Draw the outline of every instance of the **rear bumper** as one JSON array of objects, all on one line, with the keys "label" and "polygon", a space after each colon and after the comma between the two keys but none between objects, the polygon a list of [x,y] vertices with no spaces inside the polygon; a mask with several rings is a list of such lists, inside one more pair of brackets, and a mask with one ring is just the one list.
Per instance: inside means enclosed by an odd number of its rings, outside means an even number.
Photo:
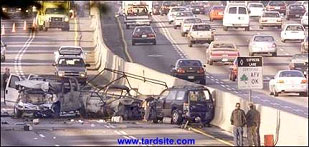
[{"label": "rear bumper", "polygon": [[182,75],[184,74],[180,75],[179,74],[177,75],[176,76],[176,77],[182,79],[190,81],[196,81],[205,79],[205,75],[203,74],[204,75],[198,74],[194,74],[190,75],[188,74]]},{"label": "rear bumper", "polygon": [[210,56],[210,60],[216,62],[224,62],[222,63],[227,62],[232,62],[238,57],[230,57],[216,56]]},{"label": "rear bumper", "polygon": [[280,84],[276,85],[276,91],[279,92],[291,93],[296,92],[305,92],[309,91],[306,89],[308,88],[307,84],[290,85],[278,85]]},{"label": "rear bumper", "polygon": [[286,15],[291,18],[291,17],[295,18],[299,18],[303,16],[305,14],[303,13],[291,13]]},{"label": "rear bumper", "polygon": [[154,38],[136,38],[132,39],[132,42],[139,43],[149,43],[154,42],[157,40]]},{"label": "rear bumper", "polygon": [[260,21],[260,26],[269,26],[267,27],[276,26],[280,26],[281,27],[282,26],[282,22],[275,23],[271,22],[273,23],[261,22]]}]

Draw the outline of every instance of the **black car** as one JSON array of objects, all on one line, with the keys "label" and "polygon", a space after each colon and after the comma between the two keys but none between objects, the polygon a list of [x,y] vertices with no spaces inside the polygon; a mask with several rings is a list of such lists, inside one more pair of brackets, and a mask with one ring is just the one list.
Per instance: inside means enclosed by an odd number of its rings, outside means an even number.
[{"label": "black car", "polygon": [[290,6],[289,4],[286,14],[286,19],[289,20],[291,18],[299,18],[303,16],[305,14],[306,10],[304,6],[300,4],[291,4]]},{"label": "black car", "polygon": [[205,6],[199,5],[192,5],[191,7],[190,5],[190,10],[191,10],[193,14],[205,14],[204,7]]},{"label": "black car", "polygon": [[205,73],[205,71],[201,61],[197,60],[181,59],[180,59],[176,61],[176,65],[171,65],[172,68],[171,73],[174,76],[178,78],[183,79],[194,82],[198,80],[200,84],[206,84]]},{"label": "black car", "polygon": [[292,57],[291,62],[289,65],[289,69],[292,70],[298,70],[304,73],[305,76],[307,76],[308,64],[308,53],[304,53],[302,54],[296,54]]},{"label": "black car", "polygon": [[135,27],[135,28],[132,35],[132,45],[135,45],[137,43],[153,43],[151,44],[156,45],[156,35],[152,27],[150,26],[137,26],[139,27]]},{"label": "black car", "polygon": [[189,123],[201,123],[204,125],[208,125],[213,120],[214,116],[214,110],[215,108],[213,99],[211,94],[209,90],[202,86],[179,86],[175,87],[168,88],[162,91],[159,97],[151,99],[149,103],[150,109],[149,119],[156,123],[163,120],[163,117],[172,117],[172,123],[177,124],[185,123],[189,120]]},{"label": "black car", "polygon": [[154,4],[153,3],[152,10],[153,15],[159,15],[160,13],[160,4],[158,3]]}]

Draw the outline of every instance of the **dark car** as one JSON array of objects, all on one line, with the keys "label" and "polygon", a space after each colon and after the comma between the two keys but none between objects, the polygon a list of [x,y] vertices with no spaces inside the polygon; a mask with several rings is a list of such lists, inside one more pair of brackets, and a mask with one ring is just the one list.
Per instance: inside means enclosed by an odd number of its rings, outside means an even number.
[{"label": "dark car", "polygon": [[190,6],[190,10],[191,10],[193,14],[205,14],[204,7],[205,6],[199,5],[192,5]]},{"label": "dark car", "polygon": [[135,28],[132,35],[132,45],[135,45],[137,43],[153,43],[151,44],[156,45],[156,35],[152,27],[150,26],[137,26],[139,27],[135,27]]},{"label": "dark car", "polygon": [[299,18],[303,16],[305,14],[306,10],[304,6],[300,4],[291,4],[293,5],[289,5],[286,13],[286,19],[289,20],[291,18]]},{"label": "dark car", "polygon": [[176,65],[171,65],[172,68],[171,73],[174,76],[178,78],[194,82],[197,81],[201,84],[206,84],[205,73],[205,71],[201,61],[197,60],[181,59],[180,59],[176,61]]},{"label": "dark car", "polygon": [[267,4],[266,9],[268,11],[278,11],[280,13],[286,14],[286,3],[282,1],[271,1]]},{"label": "dark car", "polygon": [[305,76],[307,76],[308,64],[308,53],[304,53],[302,54],[296,54],[292,57],[291,62],[289,65],[289,69],[292,70],[298,70],[304,73]]},{"label": "dark car", "polygon": [[189,123],[201,123],[204,125],[208,125],[213,120],[214,116],[214,110],[215,108],[213,99],[211,94],[209,90],[202,86],[176,86],[178,87],[173,87],[163,90],[158,98],[154,98],[149,104],[150,108],[150,120],[153,120],[155,123],[163,120],[163,117],[172,117],[172,123],[177,124],[185,123],[189,120]]},{"label": "dark car", "polygon": [[159,3],[155,3],[154,5],[153,3],[152,10],[153,15],[159,15],[160,13],[160,9],[161,5]]},{"label": "dark car", "polygon": [[177,6],[178,5],[174,2],[170,1],[164,1],[161,6],[160,9],[160,13],[163,17],[164,14],[167,15],[169,11],[170,8],[173,7]]}]

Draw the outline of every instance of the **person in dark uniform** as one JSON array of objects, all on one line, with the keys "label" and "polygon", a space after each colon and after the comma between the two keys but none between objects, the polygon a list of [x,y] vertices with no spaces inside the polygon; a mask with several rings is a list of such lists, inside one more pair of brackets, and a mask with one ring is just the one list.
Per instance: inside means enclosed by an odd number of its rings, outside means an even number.
[{"label": "person in dark uniform", "polygon": [[5,68],[5,73],[3,75],[3,82],[4,96],[4,104],[5,102],[5,95],[6,87],[8,80],[10,76],[10,69],[9,68]]}]

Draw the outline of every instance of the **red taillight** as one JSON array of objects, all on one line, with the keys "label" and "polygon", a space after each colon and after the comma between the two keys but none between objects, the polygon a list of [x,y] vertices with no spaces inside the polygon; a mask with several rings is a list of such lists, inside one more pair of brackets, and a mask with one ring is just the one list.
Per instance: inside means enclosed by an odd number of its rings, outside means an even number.
[{"label": "red taillight", "polygon": [[307,82],[306,78],[305,80],[304,78],[301,82],[301,84],[306,84]]},{"label": "red taillight", "polygon": [[198,73],[204,73],[204,68],[200,68],[197,72]]},{"label": "red taillight", "polygon": [[136,38],[140,36],[136,34],[134,34],[134,35],[132,36]]},{"label": "red taillight", "polygon": [[148,37],[155,37],[155,34],[148,34]]},{"label": "red taillight", "polygon": [[185,70],[182,68],[178,68],[177,71],[177,73],[185,73]]}]

